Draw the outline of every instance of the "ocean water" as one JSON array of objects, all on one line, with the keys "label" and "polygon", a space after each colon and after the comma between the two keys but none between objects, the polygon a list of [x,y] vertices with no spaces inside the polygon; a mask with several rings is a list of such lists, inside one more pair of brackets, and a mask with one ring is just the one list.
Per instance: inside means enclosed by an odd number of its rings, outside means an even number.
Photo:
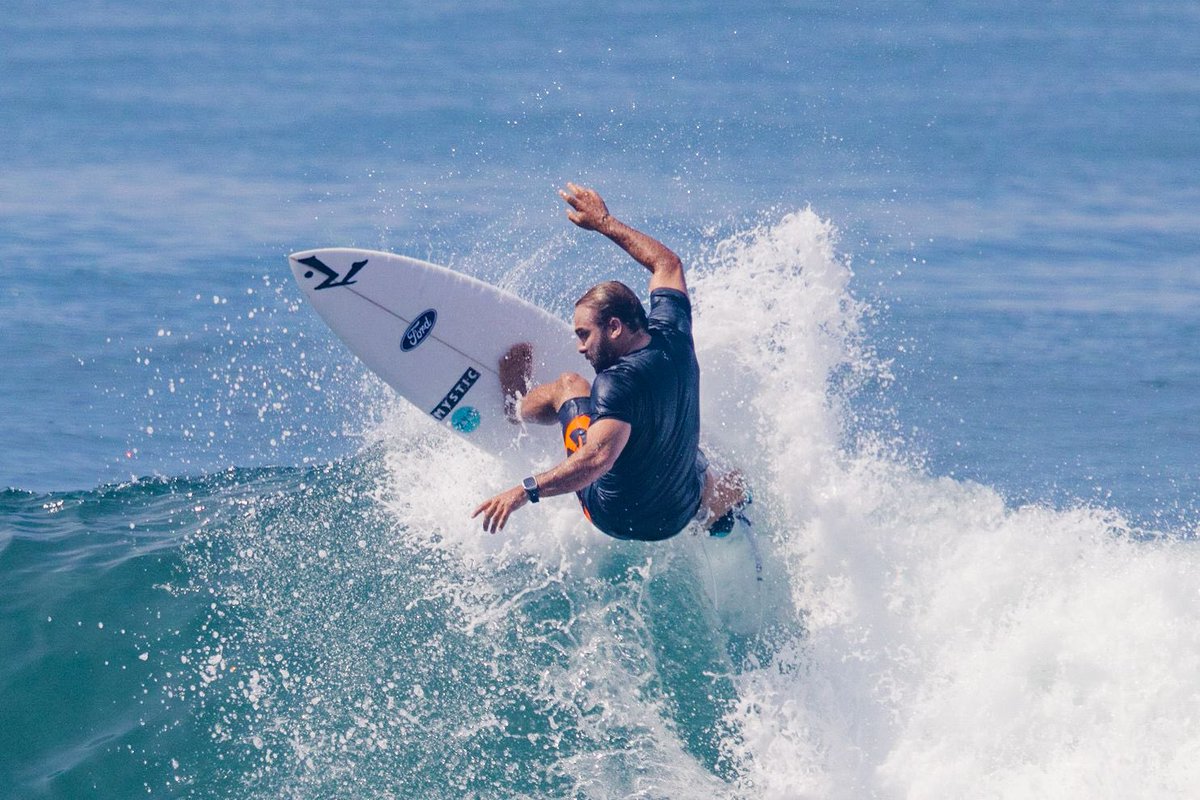
[{"label": "ocean water", "polygon": [[[1184,797],[1200,782],[1200,550],[1200,368],[1192,354],[1200,337],[1200,12],[1188,4],[767,3],[397,4],[79,2],[53,7],[14,0],[0,17],[0,237],[6,261],[0,303],[0,693],[0,797],[703,798]],[[356,245],[420,256],[502,285],[561,315],[592,281],[614,276],[641,287],[646,277],[613,246],[566,223],[555,188],[569,179],[599,187],[615,212],[683,254],[695,303],[707,446],[750,476],[764,569],[759,583],[744,535],[717,542],[687,534],[655,547],[605,540],[565,500],[523,510],[502,536],[481,535],[469,510],[528,470],[481,453],[393,397],[330,336],[291,282],[284,256],[308,246]]]}]

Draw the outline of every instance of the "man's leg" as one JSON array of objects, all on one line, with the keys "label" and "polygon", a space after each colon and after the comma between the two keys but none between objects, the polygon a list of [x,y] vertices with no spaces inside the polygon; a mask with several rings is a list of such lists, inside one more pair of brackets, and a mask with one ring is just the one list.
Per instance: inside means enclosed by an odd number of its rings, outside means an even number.
[{"label": "man's leg", "polygon": [[577,373],[564,373],[555,381],[534,387],[520,400],[519,409],[520,418],[537,424],[554,424],[558,421],[558,410],[569,400],[580,397],[589,397],[591,392],[590,383]]},{"label": "man's leg", "polygon": [[558,420],[558,411],[564,403],[574,398],[590,396],[591,386],[587,380],[576,373],[564,373],[555,381],[530,388],[532,373],[532,346],[527,343],[517,343],[500,359],[499,372],[508,418],[514,424],[522,420],[539,424],[555,424]]}]

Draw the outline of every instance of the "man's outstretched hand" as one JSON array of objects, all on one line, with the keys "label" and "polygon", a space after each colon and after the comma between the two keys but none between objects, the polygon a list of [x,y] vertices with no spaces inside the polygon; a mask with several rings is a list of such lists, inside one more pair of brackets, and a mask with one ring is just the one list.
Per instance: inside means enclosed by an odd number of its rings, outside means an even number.
[{"label": "man's outstretched hand", "polygon": [[568,219],[581,228],[600,232],[622,248],[635,260],[651,271],[650,292],[663,287],[687,294],[682,262],[676,254],[656,239],[631,227],[610,215],[604,202],[596,191],[567,182],[567,191],[559,190],[559,194],[571,208],[567,213]]},{"label": "man's outstretched hand", "polygon": [[579,186],[573,183],[567,183],[567,191],[559,190],[559,194],[563,199],[573,210],[567,212],[568,219],[580,227],[589,230],[598,230],[610,217],[607,207],[598,193],[592,189]]},{"label": "man's outstretched hand", "polygon": [[471,515],[472,520],[483,513],[483,527],[486,532],[493,533],[503,529],[512,512],[524,505],[528,502],[528,496],[522,486],[517,486],[493,497],[481,504]]}]

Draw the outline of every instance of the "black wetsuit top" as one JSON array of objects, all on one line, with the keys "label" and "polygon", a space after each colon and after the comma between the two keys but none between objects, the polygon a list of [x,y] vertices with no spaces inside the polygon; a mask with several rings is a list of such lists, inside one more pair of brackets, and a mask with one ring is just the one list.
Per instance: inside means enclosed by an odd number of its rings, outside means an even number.
[{"label": "black wetsuit top", "polygon": [[690,300],[683,291],[661,288],[652,292],[648,321],[649,345],[623,356],[596,376],[591,392],[592,422],[611,417],[631,424],[631,437],[610,471],[580,493],[594,524],[609,535],[623,539],[660,540],[680,532],[694,517],[699,507],[704,476],[698,459],[699,431],[699,369],[694,349]]}]

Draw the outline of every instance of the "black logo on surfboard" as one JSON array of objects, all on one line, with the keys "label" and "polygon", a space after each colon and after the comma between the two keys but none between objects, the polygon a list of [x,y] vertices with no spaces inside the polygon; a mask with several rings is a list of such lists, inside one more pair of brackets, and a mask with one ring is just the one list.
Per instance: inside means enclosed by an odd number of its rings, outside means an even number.
[{"label": "black logo on surfboard", "polygon": [[311,268],[305,273],[304,278],[312,278],[317,271],[326,277],[323,282],[314,287],[314,291],[354,284],[353,276],[364,266],[368,263],[367,259],[352,263],[350,270],[343,276],[314,256],[303,258],[297,262]]},{"label": "black logo on surfboard", "polygon": [[401,350],[406,352],[414,349],[427,339],[437,321],[437,313],[435,309],[427,309],[418,316],[408,327],[403,335],[401,343]]},{"label": "black logo on surfboard", "polygon": [[436,420],[443,420],[458,404],[480,377],[480,373],[469,366],[453,387],[430,413]]}]

